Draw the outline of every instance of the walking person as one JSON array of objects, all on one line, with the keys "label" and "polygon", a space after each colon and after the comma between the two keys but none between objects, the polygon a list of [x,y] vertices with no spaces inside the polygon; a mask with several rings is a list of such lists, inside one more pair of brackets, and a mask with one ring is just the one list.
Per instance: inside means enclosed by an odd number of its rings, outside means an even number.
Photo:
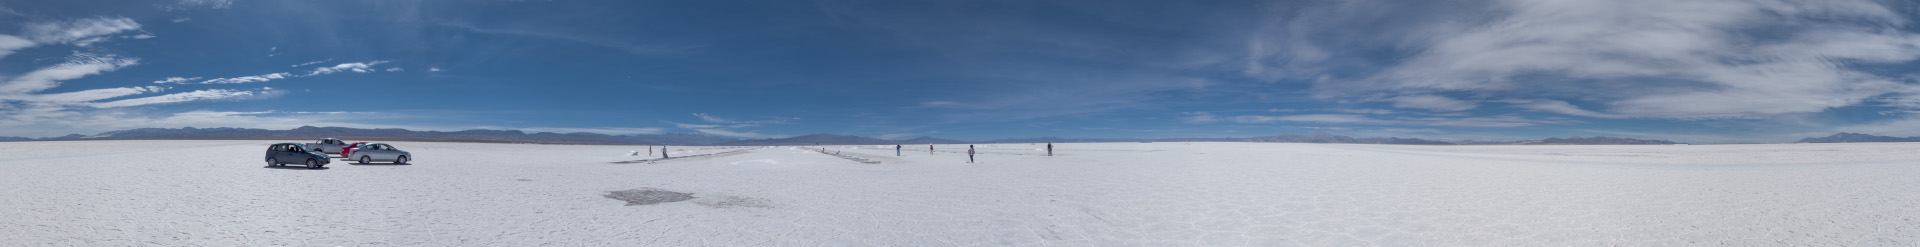
[{"label": "walking person", "polygon": [[666,159],[671,157],[669,156],[668,155],[668,147],[663,145],[662,147],[661,145],[661,151],[662,159]]},{"label": "walking person", "polygon": [[969,162],[967,163],[974,163],[974,156],[976,153],[975,149],[974,149],[973,145],[969,145],[968,153],[969,157]]},{"label": "walking person", "polygon": [[901,156],[902,146],[900,145],[896,145],[896,156]]},{"label": "walking person", "polygon": [[1047,156],[1053,156],[1053,144],[1050,142],[1049,141],[1046,147],[1047,151]]},{"label": "walking person", "polygon": [[929,155],[933,155],[934,153],[934,145],[930,144],[929,147]]}]

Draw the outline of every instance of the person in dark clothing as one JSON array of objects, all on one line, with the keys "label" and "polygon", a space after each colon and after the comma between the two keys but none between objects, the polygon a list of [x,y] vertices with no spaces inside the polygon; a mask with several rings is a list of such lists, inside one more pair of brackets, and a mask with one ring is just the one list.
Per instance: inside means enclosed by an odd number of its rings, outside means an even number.
[{"label": "person in dark clothing", "polygon": [[896,145],[896,156],[901,156],[902,146],[900,145]]},{"label": "person in dark clothing", "polygon": [[1049,141],[1046,147],[1047,149],[1047,156],[1053,156],[1053,144],[1050,142]]},{"label": "person in dark clothing", "polygon": [[670,158],[670,156],[668,156],[668,147],[663,145],[661,151],[662,157],[663,159]]},{"label": "person in dark clothing", "polygon": [[968,153],[969,157],[969,162],[967,163],[974,163],[974,156],[976,153],[974,148],[973,145],[969,145]]}]

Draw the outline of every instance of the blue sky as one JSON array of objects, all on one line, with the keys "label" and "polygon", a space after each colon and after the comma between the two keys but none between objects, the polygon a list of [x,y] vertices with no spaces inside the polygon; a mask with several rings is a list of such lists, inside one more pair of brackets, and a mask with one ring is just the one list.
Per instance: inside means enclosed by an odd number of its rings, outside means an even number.
[{"label": "blue sky", "polygon": [[266,0],[44,1],[0,0],[0,136],[41,137],[145,127],[236,127],[284,129],[306,125],[427,130],[500,129],[618,134],[701,133],[750,139],[828,133],[897,138],[925,136],[975,140],[1017,137],[1201,137],[1323,133],[1459,140],[1507,140],[1600,135],[1711,143],[1781,142],[1844,131],[1903,136],[1920,135],[1920,5],[1910,1],[1545,1],[566,1],[278,1]]}]

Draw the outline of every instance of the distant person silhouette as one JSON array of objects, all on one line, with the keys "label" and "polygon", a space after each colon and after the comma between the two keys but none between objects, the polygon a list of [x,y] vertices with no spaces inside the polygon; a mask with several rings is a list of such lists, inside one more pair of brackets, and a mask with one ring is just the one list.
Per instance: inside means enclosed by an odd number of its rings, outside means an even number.
[{"label": "distant person silhouette", "polygon": [[1050,142],[1049,141],[1046,147],[1047,149],[1047,156],[1053,156],[1053,144]]},{"label": "distant person silhouette", "polygon": [[663,159],[670,158],[670,157],[668,154],[668,147],[663,145],[661,149],[661,154]]},{"label": "distant person silhouette", "polygon": [[896,145],[896,156],[901,156],[902,146],[900,145]]},{"label": "distant person silhouette", "polygon": [[974,163],[974,156],[976,152],[973,145],[969,145],[968,153],[969,157],[969,162],[967,163]]}]

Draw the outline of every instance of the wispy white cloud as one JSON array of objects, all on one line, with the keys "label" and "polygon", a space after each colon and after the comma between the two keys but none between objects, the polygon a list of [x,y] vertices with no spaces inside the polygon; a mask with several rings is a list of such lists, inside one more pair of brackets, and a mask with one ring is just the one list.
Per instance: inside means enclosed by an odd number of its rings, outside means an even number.
[{"label": "wispy white cloud", "polygon": [[1181,121],[1189,123],[1211,123],[1218,122],[1222,119],[1208,112],[1187,112],[1182,114],[1189,115],[1180,118]]},{"label": "wispy white cloud", "polygon": [[1565,101],[1541,99],[1535,99],[1533,100],[1502,100],[1498,102],[1513,104],[1516,107],[1532,110],[1569,115],[1600,118],[1624,118],[1628,116],[1617,114],[1602,113],[1583,109]]},{"label": "wispy white cloud", "polygon": [[180,10],[185,10],[190,8],[203,7],[214,9],[225,9],[231,7],[233,0],[181,0],[175,4],[159,6],[163,10],[173,11]]},{"label": "wispy white cloud", "polygon": [[1386,99],[1393,102],[1393,106],[1401,108],[1408,108],[1423,109],[1437,111],[1462,111],[1477,108],[1477,104],[1472,102],[1464,101],[1437,95],[1404,95]]},{"label": "wispy white cloud", "polygon": [[25,36],[38,43],[46,44],[51,43],[69,43],[121,32],[140,29],[141,25],[131,19],[123,17],[99,17],[95,18],[80,19],[68,21],[30,23],[24,26]]},{"label": "wispy white cloud", "polygon": [[271,88],[263,88],[258,90],[209,89],[139,98],[127,99],[94,104],[92,106],[98,108],[110,108],[175,103],[195,101],[240,99],[258,97],[270,97],[276,95]]},{"label": "wispy white cloud", "polygon": [[485,34],[518,36],[563,41],[593,46],[616,49],[639,55],[657,55],[678,53],[698,46],[675,46],[634,44],[629,41],[594,37],[590,35],[567,34],[550,30],[521,28],[508,28],[482,27],[462,22],[442,23],[442,26],[461,29],[469,32]]},{"label": "wispy white cloud", "polygon": [[63,63],[29,72],[23,75],[11,78],[0,84],[0,95],[11,94],[21,94],[37,92],[58,86],[61,81],[79,78],[111,71],[138,64],[139,58],[124,58],[112,55],[81,53],[76,53]]},{"label": "wispy white cloud", "polygon": [[[249,76],[209,79],[195,83],[188,82],[201,77],[186,78],[176,77],[170,77],[153,83],[169,84],[236,84],[261,82],[300,77],[314,76],[344,72],[368,73],[376,71],[370,67],[378,64],[387,63],[387,61],[373,61],[369,62],[344,63],[335,66],[316,68],[305,75],[299,75],[289,72],[283,72]],[[299,67],[325,61],[317,61],[294,65],[292,67]],[[398,72],[398,67],[385,70],[391,72]]]},{"label": "wispy white cloud", "polygon": [[[688,124],[669,121],[661,121],[673,125],[677,128],[686,129],[708,134],[722,136],[740,138],[751,138],[755,139],[766,138],[781,138],[788,137],[784,135],[766,134],[747,131],[730,130],[734,128],[751,127],[751,125],[734,124],[734,122],[716,118],[707,119],[711,117],[704,114],[696,114],[696,116],[702,116],[702,120],[717,123],[719,124]],[[718,122],[713,121],[718,120]]]},{"label": "wispy white cloud", "polygon": [[708,114],[704,113],[693,113],[692,115],[698,117],[704,121],[712,123],[735,123],[734,121],[712,116]]},{"label": "wispy white cloud", "polygon": [[328,62],[335,60],[336,59],[329,59],[321,60],[302,63],[293,65],[290,65],[290,67],[296,67],[294,68],[300,67],[317,64]]},{"label": "wispy white cloud", "polygon": [[738,121],[719,117],[704,113],[693,113],[691,114],[706,122],[718,124],[726,124],[723,126],[730,128],[737,128],[757,126],[765,124],[775,124],[786,123],[785,119],[762,120],[758,121]]},{"label": "wispy white cloud", "polygon": [[382,60],[378,61],[362,62],[348,63],[344,63],[329,67],[325,67],[317,68],[307,74],[307,76],[321,75],[342,72],[366,73],[373,72],[372,66],[389,62],[387,61]]},{"label": "wispy white cloud", "polygon": [[1398,112],[1392,110],[1378,109],[1350,108],[1336,108],[1332,109],[1327,109],[1324,111],[1345,113],[1364,114],[1382,115],[1387,114],[1393,114]]},{"label": "wispy white cloud", "polygon": [[357,123],[351,120],[380,116],[373,113],[352,113],[344,114],[281,112],[274,111],[244,112],[200,110],[158,114],[125,108],[115,108],[81,111],[56,108],[35,108],[16,111],[17,114],[0,114],[0,136],[48,137],[69,134],[92,134],[108,131],[138,128],[225,127],[277,129],[289,129],[301,126],[326,126],[368,128],[389,128],[432,129],[413,126],[372,125]]},{"label": "wispy white cloud", "polygon": [[674,125],[674,126],[678,128],[691,129],[698,129],[717,128],[724,127],[721,125],[713,125],[691,124],[687,124],[672,122],[666,122]]},{"label": "wispy white cloud", "polygon": [[175,83],[177,84],[200,79],[203,77],[168,77],[160,80],[153,81],[153,83],[160,84]]},{"label": "wispy white cloud", "polygon": [[396,67],[394,68],[389,68],[384,71],[391,72],[399,72],[404,71],[404,69]]},{"label": "wispy white cloud", "polygon": [[722,129],[692,129],[694,130],[703,133],[714,135],[730,137],[755,139],[776,138],[782,138],[789,137],[786,135],[765,134],[752,132],[734,131]]},{"label": "wispy white cloud", "polygon": [[[1247,74],[1264,79],[1288,79],[1315,84],[1316,98],[1343,99],[1359,95],[1475,95],[1483,99],[1517,98],[1530,102],[1514,105],[1523,109],[1585,117],[1703,119],[1822,112],[1832,108],[1866,104],[1875,99],[1920,97],[1920,84],[1898,82],[1897,77],[1868,67],[1910,63],[1920,58],[1920,35],[1902,28],[1912,21],[1879,2],[1865,0],[1803,1],[1692,1],[1658,0],[1593,1],[1512,0],[1403,8],[1404,2],[1356,0],[1321,8],[1308,8],[1261,30],[1250,42]],[[1393,101],[1399,107],[1446,111],[1468,109],[1468,105],[1421,96]],[[1385,51],[1408,51],[1409,57],[1379,57],[1363,53]],[[1354,26],[1386,27],[1363,34],[1319,35],[1350,32]],[[1345,77],[1331,70],[1379,71]],[[1593,103],[1585,110],[1565,103],[1570,100]]]},{"label": "wispy white cloud", "polygon": [[1249,115],[1231,117],[1232,121],[1243,123],[1304,122],[1311,123],[1377,125],[1387,125],[1396,126],[1400,125],[1421,126],[1459,127],[1519,127],[1552,124],[1572,123],[1573,121],[1544,119],[1530,119],[1522,117],[1505,115],[1501,116],[1477,117],[1414,117],[1376,118],[1362,115],[1342,114],[1304,114],[1300,115],[1271,116]]},{"label": "wispy white cloud", "polygon": [[199,84],[234,84],[260,82],[283,79],[293,77],[292,73],[282,72],[280,73],[276,73],[260,75],[225,78],[218,78],[205,80],[198,83]]},{"label": "wispy white cloud", "polygon": [[37,44],[30,40],[15,36],[0,34],[0,58],[3,58],[13,53],[18,50],[23,49],[37,45]]},{"label": "wispy white cloud", "polygon": [[[74,104],[141,94],[159,92],[166,90],[168,88],[156,86],[145,86],[143,87],[127,87],[113,88],[93,89],[62,93],[19,96],[15,99],[41,103],[64,104]],[[0,97],[0,99],[9,99],[6,97]]]},{"label": "wispy white cloud", "polygon": [[3,58],[19,50],[45,44],[70,44],[78,46],[89,46],[94,43],[106,41],[113,34],[127,31],[140,29],[141,25],[128,18],[120,17],[99,17],[62,21],[40,22],[27,23],[22,26],[23,33],[18,36],[0,34],[0,58]]}]

